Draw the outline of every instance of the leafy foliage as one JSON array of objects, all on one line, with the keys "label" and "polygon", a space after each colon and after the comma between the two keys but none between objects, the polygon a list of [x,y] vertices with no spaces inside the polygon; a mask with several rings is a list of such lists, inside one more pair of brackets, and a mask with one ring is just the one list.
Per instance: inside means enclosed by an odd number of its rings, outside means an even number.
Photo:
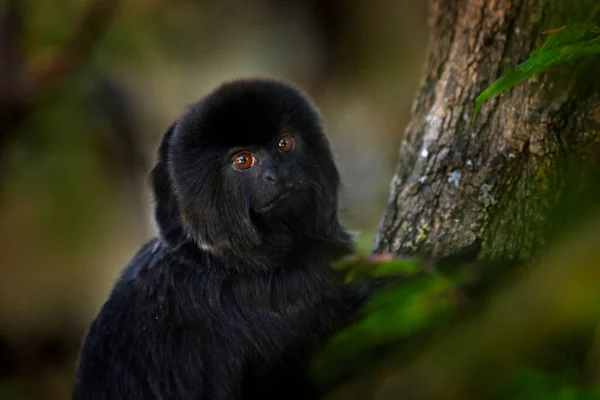
[{"label": "leafy foliage", "polygon": [[346,274],[346,281],[347,283],[366,276],[377,277],[389,276],[400,277],[406,277],[411,276],[422,270],[417,259],[393,259],[389,254],[370,256],[366,257],[359,254],[354,254],[339,261],[335,267]]},{"label": "leafy foliage", "polygon": [[539,371],[531,370],[522,370],[515,374],[506,386],[502,398],[509,400],[573,400],[577,399],[582,400],[594,400],[600,398],[600,390],[597,388],[580,388],[573,383],[573,380],[566,376],[554,373],[543,373]]},{"label": "leafy foliage", "polygon": [[563,27],[550,32],[551,36],[537,49],[532,52],[529,59],[508,71],[491,85],[477,97],[473,119],[475,119],[484,103],[494,96],[510,91],[515,86],[539,73],[543,72],[555,65],[569,61],[582,56],[600,54],[600,30],[596,27]]},{"label": "leafy foliage", "polygon": [[373,363],[379,347],[390,345],[433,327],[453,314],[455,308],[454,293],[455,285],[449,280],[436,274],[424,273],[422,266],[417,260],[403,259],[376,264],[377,258],[361,258],[338,267],[346,272],[347,281],[353,281],[360,277],[369,276],[379,278],[387,277],[404,278],[372,298],[362,311],[362,319],[356,324],[334,336],[313,366],[313,371],[319,380],[328,381],[348,373],[357,366]]},{"label": "leafy foliage", "polygon": [[[409,390],[417,390],[416,398],[431,399],[491,398],[501,400],[542,399],[600,399],[599,387],[581,387],[581,376],[572,369],[573,363],[580,364],[579,355],[566,354],[560,346],[563,339],[578,340],[572,333],[596,325],[600,310],[598,306],[600,274],[597,240],[600,229],[599,221],[592,221],[592,229],[568,235],[572,239],[546,255],[543,262],[530,268],[520,269],[490,296],[475,297],[464,289],[473,285],[475,280],[485,280],[485,273],[497,273],[497,269],[486,269],[483,264],[457,262],[451,270],[437,269],[416,259],[393,259],[390,255],[358,256],[337,264],[338,269],[345,272],[349,281],[360,279],[383,280],[389,284],[364,306],[358,322],[335,335],[312,364],[315,380],[327,387],[350,380],[353,399],[372,398],[395,398],[384,395],[371,396],[384,381],[396,385],[388,394],[399,394]],[[348,386],[342,386],[342,390],[330,399],[348,398]],[[559,365],[553,362],[555,355],[564,360]]]}]

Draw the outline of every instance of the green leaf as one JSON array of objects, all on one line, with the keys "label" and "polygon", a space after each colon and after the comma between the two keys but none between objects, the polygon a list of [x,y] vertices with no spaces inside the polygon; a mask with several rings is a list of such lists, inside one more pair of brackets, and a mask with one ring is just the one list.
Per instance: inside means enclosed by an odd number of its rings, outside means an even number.
[{"label": "green leaf", "polygon": [[417,273],[422,270],[421,266],[417,262],[410,260],[395,260],[375,267],[370,271],[370,275],[374,277],[393,276],[409,276]]},{"label": "green leaf", "polygon": [[315,378],[322,382],[336,379],[340,376],[369,365],[378,354],[377,349],[387,345],[397,343],[403,339],[432,327],[454,313],[455,305],[451,293],[454,288],[452,283],[440,277],[428,275],[409,284],[403,284],[384,290],[373,297],[362,311],[363,318],[357,323],[339,332],[330,340],[313,365],[313,371]]},{"label": "green leaf", "polygon": [[577,380],[570,376],[563,373],[553,373],[532,369],[524,369],[519,371],[510,379],[502,390],[502,394],[499,398],[507,400],[592,400],[600,398],[600,390],[596,387],[583,388],[577,385]]},{"label": "green leaf", "polygon": [[595,38],[574,43],[574,41],[580,40],[590,30],[572,29],[559,32],[547,40],[538,50],[533,52],[530,58],[516,67],[509,70],[500,78],[491,85],[477,97],[473,118],[473,122],[478,114],[483,104],[491,98],[502,93],[507,92],[523,81],[532,77],[536,74],[542,72],[555,65],[586,55],[596,55],[600,54],[600,37]]},{"label": "green leaf", "polygon": [[549,31],[545,33],[552,32],[551,36],[548,37],[541,46],[530,53],[529,57],[533,57],[541,53],[566,45],[580,42],[586,39],[591,39],[585,37],[591,33],[596,33],[600,34],[600,29],[594,26],[562,26],[564,27]]},{"label": "green leaf", "polygon": [[353,254],[340,260],[334,264],[335,268],[346,273],[346,283],[368,276],[377,277],[389,276],[402,277],[412,276],[422,271],[422,265],[418,259],[393,259],[391,255],[369,255],[365,256],[360,254]]}]

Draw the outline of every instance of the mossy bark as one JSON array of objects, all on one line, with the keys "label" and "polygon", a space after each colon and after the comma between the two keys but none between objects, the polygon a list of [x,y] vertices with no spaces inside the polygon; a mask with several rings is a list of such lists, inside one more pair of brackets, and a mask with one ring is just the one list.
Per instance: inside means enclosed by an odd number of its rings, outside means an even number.
[{"label": "mossy bark", "polygon": [[568,187],[569,194],[593,183],[585,180],[578,186],[572,186],[572,159],[578,166],[596,164],[600,156],[600,62],[597,58],[556,67],[520,85],[508,93],[494,98],[484,105],[479,116],[472,122],[475,98],[506,70],[522,62],[545,38],[544,30],[584,21],[598,26],[598,0],[572,2],[563,0],[433,0],[431,5],[429,57],[422,86],[413,104],[412,119],[405,132],[389,200],[375,243],[375,252],[444,256],[477,244],[479,258],[510,258],[529,259],[546,241],[558,207],[562,204]]}]

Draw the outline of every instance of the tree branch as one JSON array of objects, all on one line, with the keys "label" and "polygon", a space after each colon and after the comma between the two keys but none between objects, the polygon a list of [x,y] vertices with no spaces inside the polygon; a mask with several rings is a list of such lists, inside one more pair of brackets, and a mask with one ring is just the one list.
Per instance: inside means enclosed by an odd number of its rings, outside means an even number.
[{"label": "tree branch", "polygon": [[93,46],[105,30],[108,24],[121,1],[122,0],[93,0],[88,7],[79,23],[70,38],[65,45],[55,56],[34,78],[34,88],[40,89],[59,82],[64,79],[78,67],[89,54]]},{"label": "tree branch", "polygon": [[22,121],[30,114],[38,99],[38,94],[47,88],[58,84],[77,69],[86,58],[94,45],[101,36],[122,0],[92,0],[70,38],[52,60],[38,72],[28,73],[22,56],[19,52],[19,40],[21,29],[23,0],[8,0],[0,18],[0,149],[4,147]]}]

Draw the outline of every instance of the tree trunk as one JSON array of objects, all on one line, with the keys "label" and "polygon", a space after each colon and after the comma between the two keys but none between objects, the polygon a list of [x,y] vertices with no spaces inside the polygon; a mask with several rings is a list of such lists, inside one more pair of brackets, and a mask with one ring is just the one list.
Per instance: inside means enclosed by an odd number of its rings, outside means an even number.
[{"label": "tree trunk", "polygon": [[569,161],[575,159],[579,166],[596,163],[600,154],[600,75],[598,65],[569,63],[546,72],[485,104],[475,122],[471,123],[476,97],[506,70],[527,59],[529,53],[544,40],[544,30],[593,19],[591,24],[598,25],[598,0],[575,1],[557,0],[433,0],[431,5],[429,57],[424,81],[413,105],[413,115],[405,133],[387,207],[375,243],[375,251],[434,256],[444,256],[477,244],[479,258],[510,258],[529,259],[548,238],[546,234],[555,222],[552,216],[567,194],[568,175],[571,171]]}]

